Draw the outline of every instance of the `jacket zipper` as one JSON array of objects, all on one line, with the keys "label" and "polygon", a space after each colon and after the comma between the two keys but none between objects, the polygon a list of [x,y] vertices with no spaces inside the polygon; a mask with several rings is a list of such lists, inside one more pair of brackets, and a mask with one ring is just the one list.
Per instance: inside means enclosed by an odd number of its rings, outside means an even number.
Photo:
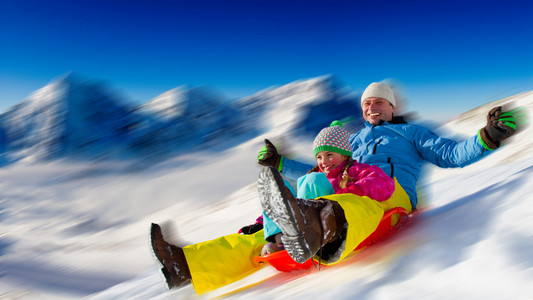
[{"label": "jacket zipper", "polygon": [[393,178],[394,178],[394,166],[391,161],[391,159],[389,156],[387,161],[390,165],[391,169],[391,173],[390,177]]},{"label": "jacket zipper", "polygon": [[374,145],[372,154],[376,154],[378,144],[383,140],[381,139]]}]

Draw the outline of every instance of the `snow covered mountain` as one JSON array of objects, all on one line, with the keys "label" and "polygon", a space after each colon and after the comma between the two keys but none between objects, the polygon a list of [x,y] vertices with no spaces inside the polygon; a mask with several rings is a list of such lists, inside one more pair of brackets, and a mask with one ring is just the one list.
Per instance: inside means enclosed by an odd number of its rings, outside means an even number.
[{"label": "snow covered mountain", "polygon": [[228,139],[235,143],[236,139],[255,129],[245,125],[246,121],[241,112],[235,109],[220,95],[206,87],[187,88],[183,86],[171,90],[136,108],[132,114],[135,121],[131,131],[132,139],[131,144],[132,148],[144,154],[158,152],[171,153],[177,149],[194,149],[200,147],[213,147],[218,143],[226,144]]},{"label": "snow covered mountain", "polygon": [[129,115],[128,108],[118,99],[101,83],[85,82],[73,75],[69,74],[56,80],[35,92],[26,100],[8,110],[0,116],[0,126],[4,134],[5,149],[9,160],[15,161],[24,159],[34,161],[47,160],[78,154],[93,156],[104,154],[106,149],[111,149],[127,140],[128,133]]},{"label": "snow covered mountain", "polygon": [[360,126],[362,123],[360,103],[360,95],[354,94],[346,87],[341,87],[336,79],[332,76],[322,76],[313,79],[296,81],[281,87],[264,90],[253,95],[239,100],[236,104],[248,115],[261,122],[262,129],[268,131],[271,137],[278,137],[282,135],[289,138],[304,139],[314,138],[317,132],[326,127],[334,120],[352,119],[350,126]]},{"label": "snow covered mountain", "polygon": [[21,161],[47,161],[59,158],[79,158],[100,159],[126,157],[157,157],[161,155],[171,155],[181,150],[214,149],[226,149],[267,131],[271,132],[271,138],[281,135],[306,139],[312,138],[317,131],[326,126],[334,119],[351,118],[360,121],[360,109],[357,95],[349,94],[330,76],[298,81],[280,87],[267,89],[245,98],[230,102],[218,93],[206,87],[189,88],[184,86],[173,89],[137,107],[129,105],[113,93],[102,83],[83,80],[69,73],[32,94],[29,98],[0,115],[0,153],[6,162]]}]

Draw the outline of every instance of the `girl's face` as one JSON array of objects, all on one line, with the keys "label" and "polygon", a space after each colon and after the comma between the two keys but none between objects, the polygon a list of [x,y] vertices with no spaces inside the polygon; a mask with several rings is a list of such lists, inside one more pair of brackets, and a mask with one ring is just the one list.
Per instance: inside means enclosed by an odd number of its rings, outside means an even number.
[{"label": "girl's face", "polygon": [[327,175],[329,172],[342,163],[347,159],[347,156],[335,152],[325,151],[320,151],[316,156],[317,163],[321,171]]}]

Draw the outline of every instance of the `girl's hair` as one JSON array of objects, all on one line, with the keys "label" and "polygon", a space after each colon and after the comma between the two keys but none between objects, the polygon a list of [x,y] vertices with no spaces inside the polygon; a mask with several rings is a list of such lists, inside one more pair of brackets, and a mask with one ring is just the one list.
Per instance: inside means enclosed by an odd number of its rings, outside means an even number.
[{"label": "girl's hair", "polygon": [[[346,188],[347,183],[351,182],[351,179],[348,174],[348,170],[354,163],[354,161],[351,156],[348,156],[347,160],[346,158],[347,163],[344,169],[341,181],[339,183],[340,188],[344,189],[345,188]],[[315,172],[320,172],[320,169],[318,165],[317,165],[311,169],[307,174]]]},{"label": "girl's hair", "polygon": [[317,165],[314,167],[308,172],[306,173],[309,174],[315,172],[320,172],[319,166]]},{"label": "girl's hair", "polygon": [[343,176],[342,174],[342,179],[339,183],[339,187],[343,189],[346,188],[347,183],[351,182],[351,178],[349,177],[348,172],[349,168],[354,164],[354,161],[351,156],[347,159],[347,163],[344,169]]}]

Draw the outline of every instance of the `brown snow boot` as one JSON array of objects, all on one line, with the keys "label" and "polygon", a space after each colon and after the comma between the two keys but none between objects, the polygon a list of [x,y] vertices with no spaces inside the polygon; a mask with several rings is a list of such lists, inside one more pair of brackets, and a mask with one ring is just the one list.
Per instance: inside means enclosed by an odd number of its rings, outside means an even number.
[{"label": "brown snow boot", "polygon": [[180,287],[190,283],[191,281],[191,277],[188,265],[182,248],[170,244],[164,240],[162,233],[161,228],[158,224],[152,223],[151,226],[151,241],[154,254],[163,266],[161,270],[166,279],[167,287],[170,289]]},{"label": "brown snow boot", "polygon": [[258,181],[258,188],[260,201],[265,212],[279,227],[283,234],[281,238],[284,246],[290,256],[298,263],[303,263],[315,255],[322,246],[329,242],[332,242],[340,236],[346,222],[343,211],[339,204],[333,201],[325,200],[308,200],[295,198],[291,192],[284,184],[282,177],[276,169],[271,167],[265,167],[260,174]]},{"label": "brown snow boot", "polygon": [[323,231],[323,245],[334,241],[341,238],[344,229],[347,228],[347,220],[346,222],[344,211],[340,205],[336,201],[324,200],[314,200],[317,201],[326,201],[327,203],[324,208],[321,209],[320,214],[320,219]]}]

